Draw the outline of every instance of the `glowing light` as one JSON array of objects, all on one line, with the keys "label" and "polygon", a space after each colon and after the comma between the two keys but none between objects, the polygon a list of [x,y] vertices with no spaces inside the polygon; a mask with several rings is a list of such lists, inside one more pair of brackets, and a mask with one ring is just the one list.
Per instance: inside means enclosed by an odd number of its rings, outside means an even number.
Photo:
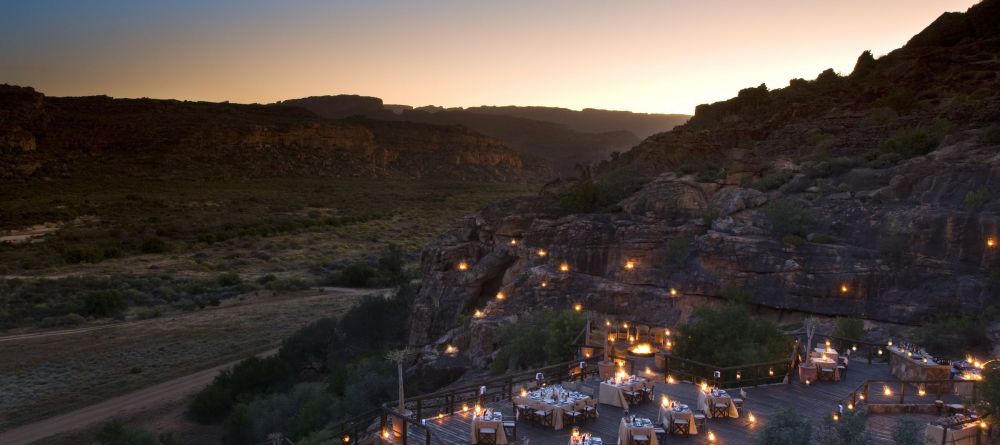
[{"label": "glowing light", "polygon": [[768,370],[769,376],[774,376],[774,372],[773,368],[769,368],[769,372]]},{"label": "glowing light", "polygon": [[444,417],[443,413],[438,413],[437,418],[438,419],[442,419]]},{"label": "glowing light", "polygon": [[635,354],[641,355],[645,355],[652,354],[652,346],[648,343],[640,343],[631,348],[631,352]]},{"label": "glowing light", "polygon": [[474,407],[474,414],[477,416],[479,416],[482,411],[481,405],[477,404]]},{"label": "glowing light", "polygon": [[578,303],[573,306],[574,311],[578,312],[582,311],[582,305]]},{"label": "glowing light", "polygon": [[346,435],[342,437],[342,442],[346,444],[350,442],[351,438],[349,435]]},{"label": "glowing light", "polygon": [[714,433],[714,432],[709,431],[707,437],[709,441],[710,442],[714,442],[716,441],[716,437]]},{"label": "glowing light", "polygon": [[463,404],[462,407],[462,412],[467,412],[469,410],[469,406],[467,404]]},{"label": "glowing light", "polygon": [[606,320],[606,326],[611,326],[611,324],[609,320]]},{"label": "glowing light", "polygon": [[526,397],[528,393],[526,389],[522,387],[520,393],[520,394],[522,397]]},{"label": "glowing light", "polygon": [[890,340],[888,340],[887,345],[888,346],[890,347],[893,346],[893,342],[890,338]]},{"label": "glowing light", "polygon": [[671,332],[670,329],[665,329],[665,336],[671,336]]},{"label": "glowing light", "polygon": [[841,293],[847,293],[849,290],[848,286],[845,284],[841,284],[840,289]]},{"label": "glowing light", "polygon": [[666,396],[664,396],[660,398],[660,406],[664,407],[665,408],[670,405],[670,398]]},{"label": "glowing light", "polygon": [[482,318],[484,315],[484,313],[480,310],[476,309],[473,315],[474,318]]},{"label": "glowing light", "polygon": [[457,353],[458,352],[458,348],[453,345],[449,344],[445,349],[445,353],[448,354],[452,355]]},{"label": "glowing light", "polygon": [[834,413],[833,416],[833,420],[836,421],[834,422],[839,421],[839,417],[838,413]]},{"label": "glowing light", "polygon": [[700,386],[702,391],[704,392],[708,392],[708,383],[703,381]]},{"label": "glowing light", "polygon": [[986,245],[991,248],[995,247],[996,245],[997,244],[995,239],[991,237],[988,237],[986,241]]},{"label": "glowing light", "polygon": [[512,238],[510,241],[510,245],[514,246],[518,244],[517,240]]},{"label": "glowing light", "polygon": [[982,428],[987,428],[988,426],[985,420],[980,420],[979,425]]},{"label": "glowing light", "polygon": [[458,263],[458,270],[469,270],[469,263],[467,263],[464,261],[460,262],[462,263]]},{"label": "glowing light", "polygon": [[806,386],[811,385],[811,380],[807,378],[805,381]]},{"label": "glowing light", "polygon": [[648,374],[653,374],[653,372],[650,367],[647,366],[645,369],[645,373]]},{"label": "glowing light", "polygon": [[918,395],[922,397],[926,395],[926,390],[922,387],[921,386],[918,390]]},{"label": "glowing light", "polygon": [[634,269],[636,265],[636,262],[633,260],[627,260],[624,266],[626,268],[624,269],[630,270]]},{"label": "glowing light", "polygon": [[666,344],[666,348],[669,349],[673,348],[672,347],[672,342],[671,340],[667,340]]},{"label": "glowing light", "polygon": [[883,350],[880,348],[878,351],[878,355],[882,355],[883,354]]},{"label": "glowing light", "polygon": [[666,382],[669,384],[674,384],[675,382],[675,380],[673,376],[668,375],[666,378]]},{"label": "glowing light", "polygon": [[546,288],[548,284],[547,285],[547,281],[542,281],[540,284],[542,288]]},{"label": "glowing light", "polygon": [[560,264],[559,268],[561,272],[568,272],[570,269],[569,264],[564,262]]},{"label": "glowing light", "polygon": [[496,294],[496,298],[499,300],[504,300],[506,297],[504,293],[503,292],[499,292]]},{"label": "glowing light", "polygon": [[861,400],[865,400],[865,395],[862,393],[863,394],[859,394],[859,399]]},{"label": "glowing light", "polygon": [[828,350],[831,346],[831,343],[829,339],[828,338],[825,342],[825,345]]},{"label": "glowing light", "polygon": [[740,380],[741,378],[741,373],[738,371],[735,376],[737,380]]},{"label": "glowing light", "polygon": [[883,394],[886,396],[890,396],[892,395],[892,391],[890,387],[886,385],[885,385],[883,389]]},{"label": "glowing light", "polygon": [[623,323],[623,328],[628,329],[628,323],[626,322]]},{"label": "glowing light", "polygon": [[547,254],[547,252],[543,249],[538,249],[537,254],[540,257],[545,257]]},{"label": "glowing light", "polygon": [[671,297],[675,297],[678,295],[678,291],[674,288],[671,288],[669,292]]},{"label": "glowing light", "polygon": [[847,407],[849,410],[853,410],[854,408],[854,407],[853,403],[848,403]]},{"label": "glowing light", "polygon": [[383,430],[382,435],[383,439],[389,439],[390,437],[390,432],[387,430]]},{"label": "glowing light", "polygon": [[748,415],[748,422],[752,424],[756,422],[756,418],[752,412],[749,412]]},{"label": "glowing light", "polygon": [[852,345],[852,347],[851,348],[853,352],[856,352],[857,350],[857,345]]}]

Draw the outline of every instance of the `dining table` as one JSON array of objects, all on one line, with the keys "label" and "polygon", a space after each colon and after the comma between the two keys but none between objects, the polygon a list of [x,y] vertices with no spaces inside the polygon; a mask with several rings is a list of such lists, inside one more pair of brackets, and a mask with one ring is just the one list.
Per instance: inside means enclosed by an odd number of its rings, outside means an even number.
[{"label": "dining table", "polygon": [[811,359],[812,362],[818,371],[822,369],[832,369],[834,376],[834,381],[840,381],[840,376],[837,359],[827,357],[815,357]]},{"label": "dining table", "polygon": [[718,403],[725,403],[727,406],[726,417],[735,418],[739,418],[739,412],[731,396],[725,390],[714,390],[712,391],[699,391],[698,396],[698,407],[705,413],[708,418],[714,418],[712,408]]},{"label": "dining table", "polygon": [[493,429],[496,433],[496,445],[504,445],[509,444],[503,426],[502,415],[498,412],[490,416],[475,416],[472,421],[471,440],[471,444],[475,445],[479,443],[479,434],[480,429],[485,428]]},{"label": "dining table", "polygon": [[694,419],[694,412],[687,405],[679,404],[673,404],[669,406],[661,406],[658,417],[661,423],[668,432],[674,420],[684,420],[688,422],[689,427],[688,434],[693,435],[699,434]]},{"label": "dining table", "polygon": [[524,405],[535,411],[546,411],[551,410],[553,416],[552,427],[556,430],[560,430],[564,428],[563,413],[567,411],[582,410],[586,403],[591,397],[578,392],[568,392],[563,396],[558,399],[552,398],[546,395],[543,390],[537,390],[522,396],[515,396],[512,398],[515,405]]},{"label": "dining table", "polygon": [[604,381],[600,383],[598,398],[599,402],[603,404],[620,407],[628,411],[629,405],[624,393],[627,391],[640,391],[646,383],[645,379],[641,377],[635,377],[627,380],[619,381],[618,380]]},{"label": "dining table", "polygon": [[649,419],[641,418],[636,418],[634,423],[628,420],[630,419],[622,418],[619,426],[618,437],[618,445],[632,445],[632,440],[635,435],[645,435],[649,440],[649,445],[658,445],[653,423]]}]

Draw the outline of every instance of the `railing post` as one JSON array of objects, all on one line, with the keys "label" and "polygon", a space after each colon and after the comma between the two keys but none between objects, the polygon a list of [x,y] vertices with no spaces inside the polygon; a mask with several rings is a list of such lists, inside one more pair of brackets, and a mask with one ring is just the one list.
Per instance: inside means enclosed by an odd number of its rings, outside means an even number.
[{"label": "railing post", "polygon": [[901,380],[900,385],[900,399],[899,403],[900,405],[904,404],[905,394],[906,382]]},{"label": "railing post", "polygon": [[422,419],[422,399],[418,399],[416,405],[416,418],[418,419]]}]

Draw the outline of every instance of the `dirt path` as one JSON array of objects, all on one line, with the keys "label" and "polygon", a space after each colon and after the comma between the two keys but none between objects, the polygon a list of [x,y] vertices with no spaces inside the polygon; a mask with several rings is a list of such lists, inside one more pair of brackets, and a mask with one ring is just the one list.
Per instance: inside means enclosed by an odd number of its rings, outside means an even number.
[{"label": "dirt path", "polygon": [[[96,404],[43,420],[11,429],[0,433],[0,444],[9,445],[24,445],[33,443],[54,435],[86,427],[95,423],[108,421],[116,417],[122,417],[166,403],[181,399],[198,391],[212,381],[220,370],[233,366],[237,361],[220,365],[123,395],[112,398]],[[277,352],[276,348],[257,354],[260,357],[270,356]]]}]

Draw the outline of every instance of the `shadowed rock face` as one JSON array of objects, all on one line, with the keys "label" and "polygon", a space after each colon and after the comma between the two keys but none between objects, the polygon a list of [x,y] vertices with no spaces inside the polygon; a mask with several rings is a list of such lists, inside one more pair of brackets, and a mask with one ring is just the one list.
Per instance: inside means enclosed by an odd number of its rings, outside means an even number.
[{"label": "shadowed rock face", "polygon": [[131,176],[176,176],[187,177],[313,175],[456,179],[480,181],[541,181],[551,172],[537,160],[514,153],[497,140],[463,128],[365,119],[335,120],[322,118],[300,108],[144,99],[114,99],[106,97],[50,98],[27,88],[0,85],[0,178],[9,180],[96,174],[121,174]]},{"label": "shadowed rock face", "polygon": [[[795,81],[786,89],[751,88],[729,101],[701,106],[691,122],[668,133],[654,135],[613,162],[600,165],[592,175],[598,189],[623,171],[642,180],[614,204],[575,214],[560,213],[560,200],[573,186],[555,183],[536,198],[497,204],[457,224],[425,249],[422,259],[425,278],[417,298],[410,342],[415,345],[461,340],[474,363],[487,363],[494,346],[490,337],[472,334],[512,316],[541,307],[567,308],[577,303],[600,313],[659,324],[683,321],[697,305],[722,301],[728,288],[744,289],[759,309],[849,316],[914,325],[943,314],[968,314],[1000,302],[996,281],[1000,273],[1000,248],[987,247],[986,239],[1000,237],[1000,144],[984,136],[992,125],[1000,123],[1000,39],[980,26],[911,44],[865,66],[864,72],[845,77],[825,73],[814,81]],[[927,153],[888,159],[885,141],[911,128],[922,128],[940,143]],[[784,238],[777,228],[789,214],[774,211],[782,202],[809,218],[797,236]],[[1000,2],[989,0],[960,15],[958,21],[980,23]],[[477,308],[487,315],[467,324],[461,320]],[[457,271],[454,265],[463,260],[470,264],[469,271]],[[893,114],[889,120],[874,120],[875,112]],[[986,190],[985,198],[978,203],[968,197]],[[895,98],[903,88],[912,103]],[[499,289],[507,296],[502,302],[493,298]],[[569,273],[558,270],[562,262],[569,264]],[[435,347],[424,350],[433,358]]]}]

